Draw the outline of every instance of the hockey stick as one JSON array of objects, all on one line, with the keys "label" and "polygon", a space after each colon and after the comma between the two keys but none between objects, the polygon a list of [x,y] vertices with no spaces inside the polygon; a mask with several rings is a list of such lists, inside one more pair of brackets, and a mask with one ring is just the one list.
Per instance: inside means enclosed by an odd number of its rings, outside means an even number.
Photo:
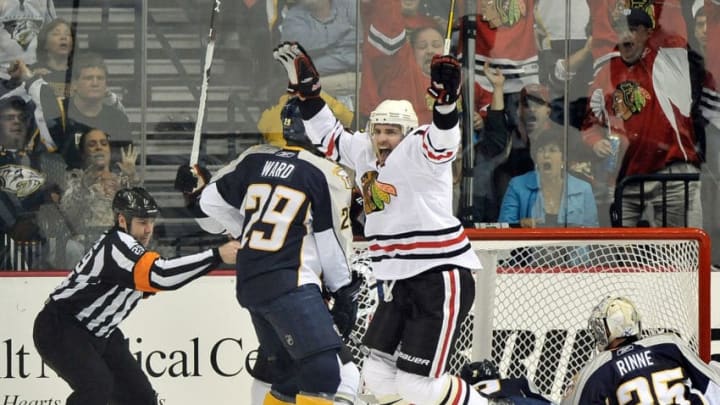
[{"label": "hockey stick", "polygon": [[448,55],[450,51],[451,43],[451,39],[452,27],[454,16],[455,0],[451,0],[447,26],[446,33],[443,50],[443,55]]},{"label": "hockey stick", "polygon": [[209,38],[206,50],[203,71],[203,77],[201,86],[197,118],[194,131],[194,135],[189,164],[193,168],[198,162],[201,138],[202,128],[205,113],[207,98],[208,85],[214,50],[216,35],[215,26],[214,26],[216,17],[219,13],[220,9],[221,0],[213,0],[213,5],[210,19]]}]

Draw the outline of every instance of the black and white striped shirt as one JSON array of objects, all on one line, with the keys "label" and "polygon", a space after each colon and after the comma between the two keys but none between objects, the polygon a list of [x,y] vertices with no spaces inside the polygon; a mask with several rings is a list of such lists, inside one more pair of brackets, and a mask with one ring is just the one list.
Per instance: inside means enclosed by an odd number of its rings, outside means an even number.
[{"label": "black and white striped shirt", "polygon": [[205,274],[214,269],[221,261],[218,249],[211,249],[195,254],[169,259],[162,258],[157,252],[147,250],[132,236],[117,228],[113,228],[102,236],[85,255],[63,282],[50,295],[50,299],[66,313],[71,315],[97,337],[108,337],[130,313],[145,294],[159,291],[176,289]]}]

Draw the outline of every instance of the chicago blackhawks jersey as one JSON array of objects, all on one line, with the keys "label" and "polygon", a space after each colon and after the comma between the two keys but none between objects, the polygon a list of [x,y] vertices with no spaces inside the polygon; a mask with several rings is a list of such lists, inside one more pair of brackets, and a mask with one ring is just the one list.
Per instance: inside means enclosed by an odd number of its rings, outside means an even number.
[{"label": "chicago blackhawks jersey", "polygon": [[562,405],[617,405],[630,403],[645,404],[666,404],[715,405],[720,404],[720,376],[715,369],[706,364],[677,337],[669,334],[649,337],[611,351],[604,351],[591,360],[579,374],[576,385],[565,399]]},{"label": "chicago blackhawks jersey", "polygon": [[[487,60],[492,66],[500,68],[505,78],[504,93],[519,93],[525,85],[539,82],[539,72],[538,53],[535,37],[535,20],[534,16],[535,0],[484,0],[478,2],[478,14],[476,24],[477,31],[475,55],[475,81],[486,90],[491,92],[493,88],[491,83],[485,76],[483,67]],[[458,48],[461,52],[463,48],[462,37]]]},{"label": "chicago blackhawks jersey", "polygon": [[[720,42],[713,40],[706,43],[705,63],[706,73],[701,102],[701,110],[704,117],[716,127],[720,129]],[[720,0],[705,0],[704,8],[707,21],[707,38],[717,38],[720,34]]]},{"label": "chicago blackhawks jersey", "polygon": [[636,8],[641,9],[647,13],[653,21],[654,27],[651,43],[655,46],[665,46],[668,40],[675,41],[679,39],[687,43],[687,34],[685,20],[683,16],[680,0],[587,0],[591,15],[592,47],[593,64],[596,73],[600,67],[619,54],[614,48],[618,42],[618,36],[615,27],[622,26],[622,21],[625,17],[625,9]]},{"label": "chicago blackhawks jersey", "polygon": [[237,255],[237,297],[241,305],[247,306],[277,297],[301,285],[312,283],[320,285],[322,280],[332,293],[350,282],[350,269],[347,257],[350,253],[352,238],[349,209],[352,182],[346,172],[336,163],[300,148],[288,147],[282,149],[268,145],[260,145],[249,149],[217,173],[203,191],[200,200],[200,206],[205,214],[227,228],[231,235],[239,239],[242,246]]},{"label": "chicago blackhawks jersey", "polygon": [[608,132],[622,136],[628,145],[623,158],[622,175],[643,174],[655,172],[674,162],[699,163],[694,146],[694,137],[690,112],[692,103],[687,52],[682,43],[674,47],[660,48],[646,47],[640,61],[628,67],[620,58],[614,58],[601,69],[591,87],[590,107],[592,111],[584,124],[583,137],[590,146],[604,138]]},{"label": "chicago blackhawks jersey", "polygon": [[308,134],[316,144],[320,144],[328,157],[355,170],[356,182],[362,189],[366,219],[364,231],[376,277],[382,280],[404,279],[441,265],[452,265],[472,269],[482,268],[472,248],[461,224],[452,212],[452,182],[451,163],[456,157],[460,142],[460,131],[457,123],[451,129],[441,129],[433,124],[421,126],[405,135],[404,139],[394,148],[382,166],[378,166],[369,133],[354,133],[346,132],[321,99],[322,108],[313,115],[314,107],[305,102],[300,103],[304,118],[312,114],[309,120],[304,121]]}]

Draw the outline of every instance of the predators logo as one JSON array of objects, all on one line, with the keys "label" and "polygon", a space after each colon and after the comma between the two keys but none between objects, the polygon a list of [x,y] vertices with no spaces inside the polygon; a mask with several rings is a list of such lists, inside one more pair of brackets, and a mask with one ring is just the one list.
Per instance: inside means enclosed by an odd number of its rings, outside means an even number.
[{"label": "predators logo", "polygon": [[652,96],[650,94],[646,89],[640,87],[638,83],[631,81],[624,81],[618,85],[613,93],[612,104],[613,111],[616,117],[626,120],[632,117],[632,115],[640,113]]},{"label": "predators logo", "polygon": [[503,26],[515,26],[521,19],[527,15],[527,8],[525,0],[484,0],[479,2],[480,10],[483,21],[487,22],[490,27],[494,29]]},{"label": "predators logo", "polygon": [[17,195],[18,198],[24,198],[36,192],[45,182],[45,176],[39,172],[28,167],[16,165],[5,165],[0,167],[0,188],[2,191]]},{"label": "predators logo", "polygon": [[27,50],[31,43],[38,35],[42,21],[38,20],[22,20],[18,21],[9,21],[3,22],[3,28],[9,33],[11,38],[24,50]]},{"label": "predators logo", "polygon": [[397,196],[397,192],[394,186],[377,181],[378,172],[376,171],[365,172],[361,178],[363,191],[364,211],[366,215],[376,211],[380,211],[385,209],[385,205],[390,203],[391,196]]}]

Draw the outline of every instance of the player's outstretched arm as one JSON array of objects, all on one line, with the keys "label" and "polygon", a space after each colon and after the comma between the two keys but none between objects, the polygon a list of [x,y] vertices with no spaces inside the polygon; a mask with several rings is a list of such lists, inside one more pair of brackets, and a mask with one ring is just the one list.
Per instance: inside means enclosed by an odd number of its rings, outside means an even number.
[{"label": "player's outstretched arm", "polygon": [[459,118],[456,103],[459,97],[461,88],[461,64],[456,58],[450,55],[434,55],[431,64],[431,82],[426,92],[435,99],[433,114],[433,124],[429,133],[430,142],[425,145],[427,155],[430,160],[436,163],[450,162],[454,159],[460,144],[461,139],[459,125]]},{"label": "player's outstretched arm", "polygon": [[296,42],[283,42],[273,50],[273,58],[280,62],[287,72],[289,81],[287,89],[288,93],[299,96],[303,100],[320,97],[321,87],[319,74],[310,57],[300,44]]},{"label": "player's outstretched arm", "polygon": [[283,42],[273,50],[273,56],[284,68],[288,76],[288,92],[299,97],[301,101],[299,105],[302,117],[308,136],[321,152],[325,153],[327,157],[349,167],[355,167],[355,154],[352,150],[360,150],[371,146],[363,144],[359,137],[353,137],[343,126],[320,96],[321,89],[320,78],[310,57],[297,42]]},{"label": "player's outstretched arm", "polygon": [[121,251],[129,248],[133,251],[127,255],[134,263],[132,270],[132,288],[141,291],[151,293],[161,291],[178,289],[197,278],[206,274],[217,267],[220,262],[234,265],[236,253],[240,248],[240,242],[232,240],[218,247],[193,254],[171,258],[163,258],[158,253],[153,251],[135,252],[136,246],[120,246]]}]

